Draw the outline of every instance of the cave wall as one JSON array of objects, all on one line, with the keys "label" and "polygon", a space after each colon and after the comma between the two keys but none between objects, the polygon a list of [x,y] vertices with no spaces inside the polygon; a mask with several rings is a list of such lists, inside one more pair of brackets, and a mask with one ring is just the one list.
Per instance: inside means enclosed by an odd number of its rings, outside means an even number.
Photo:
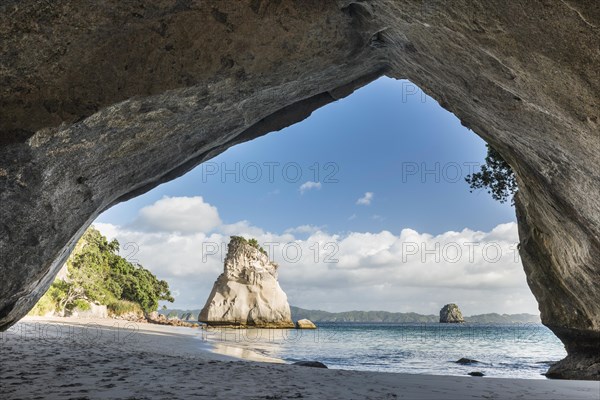
[{"label": "cave wall", "polygon": [[510,2],[499,0],[384,0],[360,1],[274,0],[156,1],[76,1],[10,0],[0,5],[0,225],[0,328],[7,328],[25,314],[46,289],[79,236],[101,211],[180,175],[231,146],[297,122],[317,108],[343,97],[381,75],[410,79],[501,152],[516,172],[520,189],[516,204],[523,263],[529,284],[540,305],[542,320],[565,344],[570,356],[551,371],[556,377],[595,377],[600,369],[599,357],[592,355],[600,343],[600,136],[600,3],[593,0]]}]

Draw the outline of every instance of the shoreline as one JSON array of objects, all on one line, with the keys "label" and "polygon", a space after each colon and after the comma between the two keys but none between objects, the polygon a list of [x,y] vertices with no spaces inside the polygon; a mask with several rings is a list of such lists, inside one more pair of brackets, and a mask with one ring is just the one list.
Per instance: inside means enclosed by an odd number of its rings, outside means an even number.
[{"label": "shoreline", "polygon": [[289,364],[240,360],[231,356],[213,352],[209,341],[203,341],[200,329],[128,322],[119,320],[89,320],[65,318],[43,318],[37,317],[21,320],[15,328],[3,333],[1,339],[0,389],[7,398],[63,398],[67,397],[88,398],[185,398],[189,397],[263,399],[307,398],[312,399],[388,399],[393,398],[426,399],[459,399],[485,396],[497,399],[597,399],[600,386],[599,381],[570,381],[499,378],[495,379],[309,368]]},{"label": "shoreline", "polygon": [[[485,378],[546,379],[545,373],[550,366],[566,355],[549,352],[544,358],[537,354],[525,354],[502,357],[503,355],[482,353],[481,343],[471,344],[478,337],[484,337],[488,340],[506,340],[503,332],[507,325],[491,326],[500,331],[488,330],[477,331],[465,336],[453,329],[446,333],[446,329],[456,327],[449,324],[436,324],[426,330],[420,329],[414,330],[414,324],[407,324],[409,331],[402,331],[396,335],[397,342],[390,341],[386,342],[391,353],[382,352],[376,347],[372,349],[373,354],[361,347],[356,350],[341,343],[352,343],[356,346],[364,345],[354,337],[323,325],[320,330],[243,329],[238,328],[226,329],[217,326],[207,330],[208,341],[216,346],[231,347],[239,351],[250,351],[289,363],[300,361],[317,361],[325,363],[331,369],[444,376],[469,376],[472,372],[484,374]],[[410,355],[390,363],[385,360],[393,356],[395,346]],[[535,331],[510,335],[509,345],[520,338],[537,337]],[[442,346],[435,348],[435,343],[452,341],[454,349],[446,349]],[[419,344],[428,340],[435,342],[432,349],[424,350]],[[369,330],[374,324],[363,324],[368,329],[360,331],[367,337],[372,334]],[[456,361],[465,358],[478,360],[470,364],[460,363]],[[439,349],[445,357],[432,357]],[[319,349],[321,343],[325,343],[325,348]],[[237,355],[235,352],[221,354]],[[534,340],[539,343],[540,338]],[[503,350],[493,349],[497,352]]]},{"label": "shoreline", "polygon": [[[263,354],[250,346],[239,345],[230,342],[210,340],[210,336],[205,329],[198,327],[177,326],[109,318],[84,318],[27,316],[18,323],[50,325],[42,329],[36,329],[32,327],[21,332],[16,332],[17,336],[47,340],[70,340],[74,334],[80,334],[91,340],[103,335],[105,340],[116,344],[121,342],[126,343],[131,339],[135,342],[138,334],[166,335],[170,334],[180,338],[187,338],[195,340],[187,344],[177,346],[185,346],[186,351],[196,355],[196,350],[200,350],[200,354],[216,360],[234,361],[247,361],[286,364],[284,360]],[[111,331],[98,334],[97,328]],[[69,329],[68,326],[78,327],[80,331]],[[66,327],[59,331],[58,327]],[[236,329],[235,333],[241,331]]]}]

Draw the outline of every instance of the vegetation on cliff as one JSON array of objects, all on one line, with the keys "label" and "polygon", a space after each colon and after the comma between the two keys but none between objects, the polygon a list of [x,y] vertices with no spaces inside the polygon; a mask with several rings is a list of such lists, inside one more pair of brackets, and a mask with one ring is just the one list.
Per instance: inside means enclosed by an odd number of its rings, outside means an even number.
[{"label": "vegetation on cliff", "polygon": [[248,244],[253,247],[257,249],[262,253],[266,255],[268,255],[266,251],[266,250],[263,249],[255,238],[248,239],[248,240],[241,236],[231,236],[230,239],[230,244],[236,242],[238,242]]},{"label": "vegetation on cliff", "polygon": [[91,227],[84,233],[67,262],[67,268],[66,277],[59,276],[32,310],[32,314],[43,315],[52,311],[61,314],[77,308],[81,310],[88,310],[90,302],[106,305],[113,314],[120,315],[125,313],[141,311],[148,313],[157,310],[159,301],[163,300],[173,302],[167,281],[159,279],[148,270],[137,264],[133,264],[118,254],[120,246],[117,240],[109,241],[96,228]]},{"label": "vegetation on cliff", "polygon": [[514,173],[511,167],[497,151],[489,145],[487,145],[487,155],[485,159],[485,164],[481,166],[480,171],[467,176],[465,179],[470,186],[471,191],[482,189],[487,189],[488,193],[491,194],[493,199],[503,203],[510,199],[514,204],[514,195],[517,190],[517,185]]}]

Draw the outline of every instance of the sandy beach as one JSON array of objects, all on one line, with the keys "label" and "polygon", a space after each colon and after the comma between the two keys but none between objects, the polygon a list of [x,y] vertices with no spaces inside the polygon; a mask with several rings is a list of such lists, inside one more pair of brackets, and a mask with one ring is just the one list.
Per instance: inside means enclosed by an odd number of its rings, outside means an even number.
[{"label": "sandy beach", "polygon": [[270,359],[247,349],[220,348],[219,354],[212,351],[211,345],[202,340],[201,329],[129,323],[117,320],[86,320],[62,318],[26,318],[1,336],[0,390],[3,399],[116,399],[177,399],[181,398],[240,399],[451,399],[487,398],[492,399],[598,399],[600,395],[600,382],[581,381],[532,380],[420,375],[321,369],[282,364],[279,360]]}]

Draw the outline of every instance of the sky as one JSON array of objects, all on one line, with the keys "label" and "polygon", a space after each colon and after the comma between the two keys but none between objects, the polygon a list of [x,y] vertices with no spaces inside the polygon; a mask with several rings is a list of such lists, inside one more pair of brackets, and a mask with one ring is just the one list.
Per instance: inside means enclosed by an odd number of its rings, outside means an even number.
[{"label": "sky", "polygon": [[487,154],[484,142],[410,82],[381,78],[346,98],[315,111],[309,118],[292,126],[231,148],[182,177],[105,212],[93,223],[102,233],[121,242],[123,256],[148,268],[160,278],[168,281],[176,300],[169,308],[201,309],[217,276],[221,273],[229,235],[255,236],[279,265],[279,281],[293,306],[331,311],[374,310],[436,314],[445,303],[456,302],[466,315],[493,312],[506,313],[537,312],[537,305],[528,288],[516,248],[518,239],[513,206],[496,202],[484,191],[470,192],[464,177],[479,167]]}]

